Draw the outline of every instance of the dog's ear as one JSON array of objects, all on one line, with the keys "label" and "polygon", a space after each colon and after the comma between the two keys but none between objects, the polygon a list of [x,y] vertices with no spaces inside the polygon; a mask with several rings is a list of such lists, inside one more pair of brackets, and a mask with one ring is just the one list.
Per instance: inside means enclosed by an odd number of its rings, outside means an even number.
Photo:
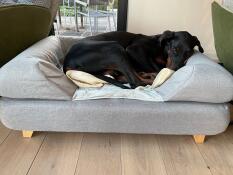
[{"label": "dog's ear", "polygon": [[196,36],[193,36],[193,43],[194,47],[197,46],[198,46],[199,51],[202,53],[204,53],[204,51],[203,47],[202,47],[200,42]]},{"label": "dog's ear", "polygon": [[173,32],[168,30],[164,32],[163,33],[159,38],[159,41],[161,46],[164,46],[166,43],[167,42],[173,38],[175,33],[176,32]]}]

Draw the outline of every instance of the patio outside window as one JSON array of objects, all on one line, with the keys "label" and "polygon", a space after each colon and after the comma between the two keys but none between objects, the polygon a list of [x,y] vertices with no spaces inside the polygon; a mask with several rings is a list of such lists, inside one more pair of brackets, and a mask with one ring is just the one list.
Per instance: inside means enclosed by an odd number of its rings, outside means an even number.
[{"label": "patio outside window", "polygon": [[118,0],[62,0],[58,11],[57,18],[55,25],[55,33],[58,35],[63,35],[70,36],[77,35],[86,37],[87,36],[95,35],[101,33],[112,31],[117,31],[117,20],[118,4]]}]

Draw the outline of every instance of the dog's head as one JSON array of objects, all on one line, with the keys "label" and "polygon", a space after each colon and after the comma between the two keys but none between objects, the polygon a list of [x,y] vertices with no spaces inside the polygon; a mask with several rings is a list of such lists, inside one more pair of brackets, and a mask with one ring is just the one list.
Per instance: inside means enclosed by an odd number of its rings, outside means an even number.
[{"label": "dog's head", "polygon": [[200,42],[196,36],[193,36],[189,33],[185,31],[175,32],[169,31],[165,31],[159,38],[160,45],[164,48],[164,54],[167,59],[167,63],[166,67],[173,70],[177,70],[181,67],[185,65],[186,61],[193,55],[195,46],[198,46],[199,51],[203,54],[204,50],[202,47]]}]

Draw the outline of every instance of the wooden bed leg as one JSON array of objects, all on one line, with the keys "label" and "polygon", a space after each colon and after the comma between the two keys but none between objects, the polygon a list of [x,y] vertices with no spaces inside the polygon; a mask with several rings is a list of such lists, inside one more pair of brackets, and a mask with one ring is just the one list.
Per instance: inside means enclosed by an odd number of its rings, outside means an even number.
[{"label": "wooden bed leg", "polygon": [[31,138],[33,133],[33,131],[23,130],[22,133],[23,133],[23,137],[26,138]]},{"label": "wooden bed leg", "polygon": [[195,143],[198,144],[203,144],[205,140],[205,135],[193,135]]}]

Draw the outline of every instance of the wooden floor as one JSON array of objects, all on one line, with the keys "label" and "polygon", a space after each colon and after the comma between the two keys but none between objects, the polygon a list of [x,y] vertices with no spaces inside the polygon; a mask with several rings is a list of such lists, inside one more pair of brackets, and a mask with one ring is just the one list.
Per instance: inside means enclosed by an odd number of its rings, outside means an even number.
[{"label": "wooden floor", "polygon": [[21,132],[9,130],[0,123],[0,175],[92,175],[233,175],[233,126],[230,126],[228,130],[224,133],[216,136],[208,137],[206,143],[199,146],[195,144],[191,136],[173,136],[151,135],[106,134],[59,133],[47,133],[43,132],[35,133],[32,139],[25,139],[21,137]]}]

